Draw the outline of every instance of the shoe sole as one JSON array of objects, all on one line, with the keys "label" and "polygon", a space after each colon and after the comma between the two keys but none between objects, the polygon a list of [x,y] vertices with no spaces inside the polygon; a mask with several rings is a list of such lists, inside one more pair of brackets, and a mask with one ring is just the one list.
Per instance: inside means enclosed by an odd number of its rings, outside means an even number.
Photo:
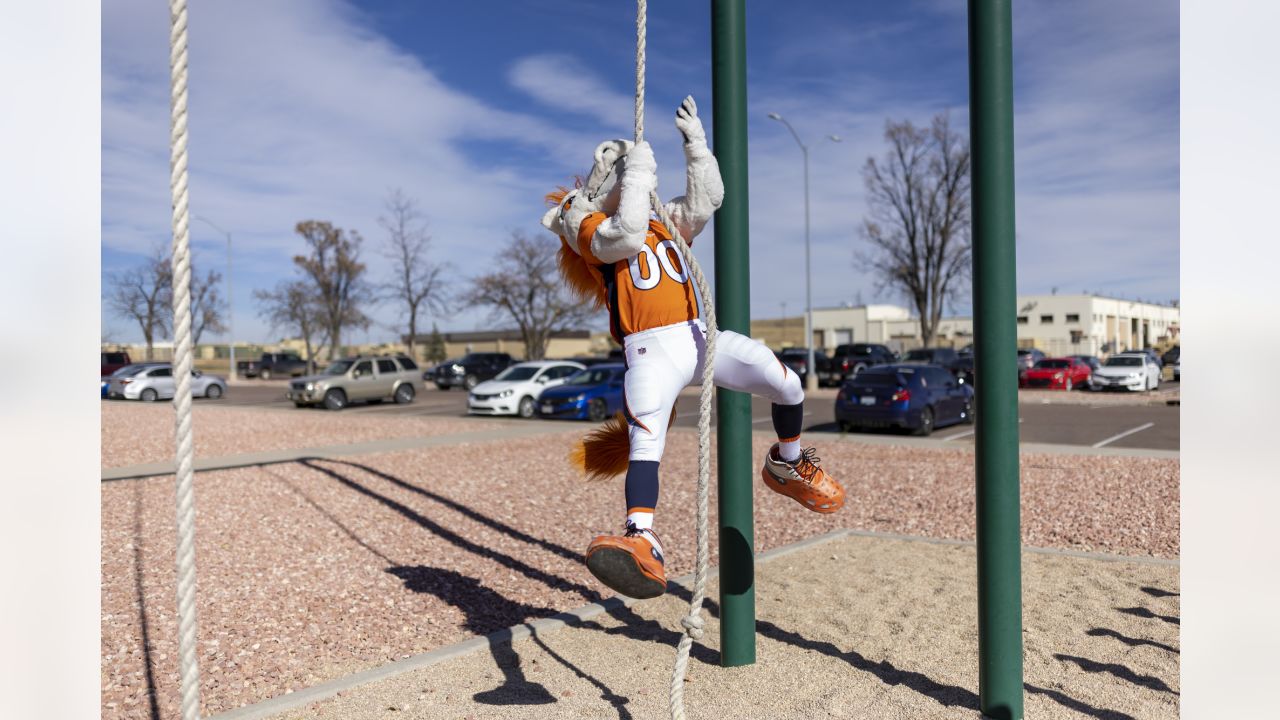
[{"label": "shoe sole", "polygon": [[772,490],[795,501],[803,507],[808,510],[822,514],[828,514],[836,512],[844,506],[844,499],[843,495],[835,500],[827,501],[831,504],[825,508],[818,506],[815,500],[813,505],[807,500],[803,500],[792,495],[785,489],[786,485],[780,483],[766,467],[761,474],[763,482]]},{"label": "shoe sole", "polygon": [[616,592],[626,596],[638,599],[648,599],[663,595],[666,590],[666,583],[655,579],[644,572],[632,554],[622,549],[605,546],[593,550],[586,558],[587,567],[598,580]]}]

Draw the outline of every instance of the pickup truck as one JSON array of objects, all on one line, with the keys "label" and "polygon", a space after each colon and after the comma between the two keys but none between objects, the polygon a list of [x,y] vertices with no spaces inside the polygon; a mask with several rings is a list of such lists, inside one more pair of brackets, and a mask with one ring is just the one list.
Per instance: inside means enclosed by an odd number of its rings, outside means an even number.
[{"label": "pickup truck", "polygon": [[108,377],[121,368],[133,363],[127,352],[119,351],[101,351],[101,368],[100,377]]},{"label": "pickup truck", "polygon": [[242,376],[248,378],[258,377],[266,381],[274,377],[299,377],[305,374],[307,370],[307,364],[297,353],[289,352],[281,353],[263,353],[260,359],[255,361],[237,361],[237,373]]}]

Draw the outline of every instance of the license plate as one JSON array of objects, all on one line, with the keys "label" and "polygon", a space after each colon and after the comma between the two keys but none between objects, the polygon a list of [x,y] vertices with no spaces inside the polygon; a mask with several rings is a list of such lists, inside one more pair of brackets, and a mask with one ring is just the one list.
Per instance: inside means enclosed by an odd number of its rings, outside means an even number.
[{"label": "license plate", "polygon": [[861,405],[867,406],[871,406],[875,404],[876,400],[875,396],[861,396],[860,401]]},{"label": "license plate", "polygon": [[548,403],[544,403],[541,407],[542,411],[548,413],[553,411],[553,405]]}]

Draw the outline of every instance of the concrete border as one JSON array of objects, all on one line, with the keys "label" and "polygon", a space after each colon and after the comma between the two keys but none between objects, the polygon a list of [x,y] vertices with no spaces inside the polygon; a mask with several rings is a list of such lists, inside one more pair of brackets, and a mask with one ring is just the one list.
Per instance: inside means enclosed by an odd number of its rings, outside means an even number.
[{"label": "concrete border", "polygon": [[[616,595],[600,603],[591,603],[573,610],[499,630],[482,637],[477,637],[328,681],[320,684],[210,716],[205,720],[264,720],[274,715],[327,699],[348,690],[484,650],[492,646],[548,633],[570,625],[578,624],[615,609],[626,607],[641,601]],[[767,562],[848,536],[973,548],[973,541],[894,534],[846,528],[802,540],[756,554],[757,562]],[[1179,559],[1114,555],[1073,550],[1024,546],[1023,551],[1028,553],[1064,556],[1103,561],[1179,566]],[[695,577],[690,573],[668,582],[689,589]],[[718,566],[707,569],[709,578],[718,576]]]}]

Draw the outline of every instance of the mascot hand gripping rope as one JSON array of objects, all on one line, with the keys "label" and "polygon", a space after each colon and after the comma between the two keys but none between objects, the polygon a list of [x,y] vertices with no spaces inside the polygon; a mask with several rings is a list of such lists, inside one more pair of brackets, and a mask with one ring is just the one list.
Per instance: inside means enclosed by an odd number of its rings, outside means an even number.
[{"label": "mascot hand gripping rope", "polygon": [[[543,226],[560,237],[559,267],[569,287],[581,298],[608,310],[611,335],[625,348],[624,411],[582,440],[570,457],[592,480],[625,473],[626,517],[623,534],[596,536],[586,551],[586,564],[596,578],[615,591],[634,598],[656,597],[666,591],[662,545],[653,529],[659,486],[659,466],[678,394],[702,375],[706,337],[691,279],[667,228],[651,213],[650,196],[656,188],[656,163],[649,144],[614,139],[598,145],[589,177],[572,191],[564,189],[546,196],[551,207],[542,219]],[[814,448],[800,448],[804,394],[799,378],[782,364],[765,345],[729,330],[719,332],[713,373],[716,386],[762,396],[772,401],[772,420],[778,439],[763,459],[762,482],[814,512],[831,513],[843,506],[845,492],[838,482],[819,467]],[[687,191],[664,207],[682,238],[691,243],[724,200],[724,190],[716,159],[709,150],[695,103],[690,96],[676,112],[676,125],[684,137]]]}]

